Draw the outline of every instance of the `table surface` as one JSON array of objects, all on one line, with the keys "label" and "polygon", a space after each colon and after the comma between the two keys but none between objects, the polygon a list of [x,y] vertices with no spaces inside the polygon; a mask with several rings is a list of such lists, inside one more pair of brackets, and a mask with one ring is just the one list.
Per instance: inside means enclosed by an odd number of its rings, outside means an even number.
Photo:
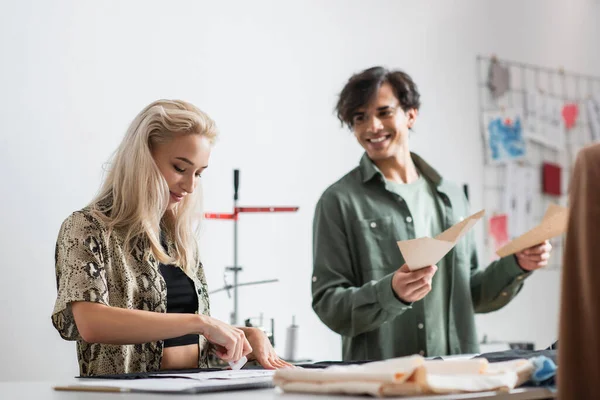
[{"label": "table surface", "polygon": [[[178,400],[196,399],[200,396],[207,400],[220,400],[231,399],[234,395],[241,399],[258,400],[270,399],[285,400],[305,400],[317,397],[311,394],[303,394],[283,393],[277,389],[246,390],[196,394],[160,394],[138,393],[104,393],[61,391],[55,391],[53,387],[59,385],[58,382],[35,382],[24,381],[22,382],[0,382],[0,398],[8,400],[17,399],[62,400],[76,400],[123,399],[142,399],[157,400],[161,399]],[[507,393],[485,392],[469,394],[464,394],[402,397],[406,400],[471,400],[475,399],[516,400],[551,399],[556,395],[551,391],[544,388],[520,388]],[[319,395],[318,400],[335,399],[349,399],[364,400],[370,398],[363,396],[331,395]],[[60,383],[60,385],[76,383],[75,380]]]}]

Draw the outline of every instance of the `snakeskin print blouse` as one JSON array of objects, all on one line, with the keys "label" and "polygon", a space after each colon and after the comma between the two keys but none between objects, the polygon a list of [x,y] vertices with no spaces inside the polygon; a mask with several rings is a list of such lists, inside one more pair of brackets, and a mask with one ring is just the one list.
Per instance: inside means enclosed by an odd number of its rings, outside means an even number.
[{"label": "snakeskin print blouse", "polygon": [[[159,270],[159,264],[149,249],[139,245],[128,254],[124,252],[123,232],[114,229],[109,238],[106,226],[87,209],[72,213],[63,223],[57,239],[55,256],[57,287],[57,296],[52,317],[53,324],[63,339],[76,341],[78,362],[81,376],[155,371],[160,369],[164,341],[127,345],[114,345],[86,342],[82,340],[74,320],[70,303],[77,301],[88,301],[116,307],[166,313],[166,285]],[[210,315],[208,291],[202,264],[200,262],[197,269],[190,277],[193,281],[198,295],[199,313]],[[208,341],[200,334],[198,367],[207,367],[208,353]],[[168,250],[172,250],[173,243],[167,238]]]}]

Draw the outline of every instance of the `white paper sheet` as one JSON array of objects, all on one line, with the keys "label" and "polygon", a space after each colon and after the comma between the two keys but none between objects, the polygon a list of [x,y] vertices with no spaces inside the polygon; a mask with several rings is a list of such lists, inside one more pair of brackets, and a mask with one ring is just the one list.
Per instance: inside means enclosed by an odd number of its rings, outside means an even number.
[{"label": "white paper sheet", "polygon": [[248,379],[270,377],[274,375],[275,370],[263,370],[259,369],[253,370],[229,370],[193,373],[169,374],[160,374],[163,376],[181,378],[185,378],[203,381],[206,380],[233,380]]},{"label": "white paper sheet", "polygon": [[83,379],[73,384],[63,386],[62,389],[86,391],[92,390],[99,391],[103,389],[117,388],[123,391],[162,392],[193,392],[198,389],[205,390],[233,387],[240,385],[264,384],[267,385],[271,383],[275,371],[259,370],[239,370],[237,371],[220,371],[185,374],[160,374],[161,378],[133,379]]}]

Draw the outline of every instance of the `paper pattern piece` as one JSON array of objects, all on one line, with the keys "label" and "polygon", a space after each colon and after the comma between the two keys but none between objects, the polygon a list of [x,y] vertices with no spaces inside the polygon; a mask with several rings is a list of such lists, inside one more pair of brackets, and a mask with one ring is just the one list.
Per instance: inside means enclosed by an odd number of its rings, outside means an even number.
[{"label": "paper pattern piece", "polygon": [[457,361],[425,360],[419,356],[409,356],[359,365],[335,366],[320,370],[310,369],[278,369],[274,376],[275,385],[285,392],[315,393],[364,394],[380,397],[389,396],[402,396],[432,394],[451,394],[497,390],[508,391],[528,381],[534,369],[532,361],[523,359],[494,363],[490,363],[483,358]]},{"label": "paper pattern piece", "polygon": [[515,110],[501,112],[488,112],[484,114],[484,118],[486,147],[488,159],[492,162],[503,162],[509,160],[523,159],[526,155],[526,145],[523,132],[522,119],[521,117],[522,113]]},{"label": "paper pattern piece", "polygon": [[434,238],[425,237],[397,242],[401,253],[409,269],[413,271],[432,265],[436,264],[455,246],[456,242],[468,232],[484,214],[486,210],[481,210],[456,224],[441,233]]},{"label": "paper pattern piece", "polygon": [[241,359],[236,362],[230,361],[229,364],[232,370],[240,370],[247,362],[248,361],[246,356],[243,356]]},{"label": "paper pattern piece", "polygon": [[522,235],[508,243],[495,253],[500,257],[504,257],[513,254],[557,236],[565,232],[567,227],[568,217],[568,209],[551,203],[544,216],[542,221],[539,225]]}]

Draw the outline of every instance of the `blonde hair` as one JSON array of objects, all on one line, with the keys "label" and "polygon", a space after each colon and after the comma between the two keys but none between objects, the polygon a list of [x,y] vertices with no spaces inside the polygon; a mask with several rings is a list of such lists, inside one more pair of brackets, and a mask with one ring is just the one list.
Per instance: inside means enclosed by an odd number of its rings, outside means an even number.
[{"label": "blonde hair", "polygon": [[[153,144],[171,141],[176,135],[196,134],[206,136],[213,144],[217,136],[216,125],[211,118],[192,104],[179,100],[158,100],[145,107],[131,123],[123,140],[113,156],[110,169],[99,193],[89,206],[93,212],[106,223],[110,233],[115,229],[125,230],[125,251],[129,252],[136,246],[149,242],[152,253],[157,260],[165,264],[176,264],[189,273],[194,271],[198,261],[198,245],[195,230],[201,197],[201,190],[194,191],[173,208],[172,212],[167,212],[169,201],[169,189],[167,183],[157,166],[151,153]],[[161,229],[170,236],[174,243],[175,253],[170,255],[163,249],[160,237]]]}]

